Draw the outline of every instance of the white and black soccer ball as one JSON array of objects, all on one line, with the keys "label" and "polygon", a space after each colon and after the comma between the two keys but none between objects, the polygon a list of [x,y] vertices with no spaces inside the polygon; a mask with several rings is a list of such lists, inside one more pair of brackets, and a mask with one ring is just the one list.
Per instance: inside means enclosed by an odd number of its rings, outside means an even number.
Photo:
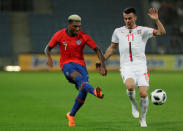
[{"label": "white and black soccer ball", "polygon": [[151,93],[151,102],[156,105],[161,105],[165,103],[167,98],[166,92],[164,90],[160,89],[157,89],[152,92]]}]

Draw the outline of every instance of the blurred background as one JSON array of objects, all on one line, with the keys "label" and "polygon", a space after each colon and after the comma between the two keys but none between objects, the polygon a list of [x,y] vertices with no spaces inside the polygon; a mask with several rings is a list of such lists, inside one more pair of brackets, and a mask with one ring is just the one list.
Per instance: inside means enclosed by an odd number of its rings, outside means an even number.
[{"label": "blurred background", "polygon": [[[70,14],[79,14],[82,18],[82,30],[90,35],[96,42],[104,53],[106,49],[110,44],[112,34],[115,28],[120,27],[124,25],[122,11],[127,7],[132,7],[136,8],[138,19],[136,24],[156,28],[155,23],[149,18],[148,13],[149,8],[153,7],[159,9],[159,16],[166,29],[167,33],[165,36],[155,37],[149,40],[146,47],[148,69],[150,73],[150,81],[149,96],[152,91],[156,89],[163,89],[167,94],[167,102],[161,106],[157,106],[150,102],[147,119],[148,125],[147,131],[182,131],[183,127],[183,115],[180,115],[183,111],[182,93],[183,63],[183,0],[0,0],[0,130],[3,131],[89,131],[141,131],[139,124],[137,119],[133,119],[131,115],[131,105],[126,94],[126,89],[122,81],[119,71],[119,51],[106,62],[108,71],[107,77],[101,77],[99,73],[93,72],[89,72],[90,79],[90,83],[93,87],[100,86],[105,94],[105,98],[101,101],[90,95],[88,95],[86,103],[77,114],[75,129],[67,127],[67,121],[64,116],[72,107],[74,100],[78,93],[73,84],[68,83],[60,69],[59,64],[59,47],[52,49],[53,55],[54,68],[49,69],[46,64],[47,59],[44,54],[44,49],[55,32],[67,26],[67,19]],[[93,51],[86,46],[85,51],[85,59],[88,71],[94,71],[97,58]],[[20,72],[5,72],[7,71],[22,71]],[[139,96],[137,92],[137,99],[139,102]]]},{"label": "blurred background", "polygon": [[[153,21],[147,15],[149,7],[153,7],[159,9],[159,16],[167,31],[168,35],[154,38],[148,41],[146,48],[146,54],[148,54],[148,66],[154,70],[161,70],[162,68],[166,68],[166,70],[183,70],[183,58],[181,54],[183,53],[183,1],[181,0],[124,0],[82,0],[0,0],[0,69],[4,70],[7,65],[20,66],[22,70],[48,70],[45,66],[46,59],[42,54],[44,53],[44,49],[54,33],[67,26],[67,19],[70,14],[79,14],[82,18],[82,30],[90,35],[97,43],[104,53],[110,43],[112,34],[115,28],[119,27],[124,25],[122,14],[123,9],[127,7],[133,7],[136,9],[138,18],[137,24],[145,26],[156,27]],[[114,70],[119,68],[118,52],[116,52],[117,56],[106,64],[110,67],[116,67]],[[96,59],[86,56],[86,62],[89,68],[92,62]],[[58,63],[59,55],[54,58],[55,59],[54,64],[58,67],[54,69],[59,71]],[[92,50],[87,47],[85,49],[85,53],[90,55],[94,53]],[[59,54],[59,48],[55,48],[52,53]],[[92,66],[90,70],[94,70]]]}]

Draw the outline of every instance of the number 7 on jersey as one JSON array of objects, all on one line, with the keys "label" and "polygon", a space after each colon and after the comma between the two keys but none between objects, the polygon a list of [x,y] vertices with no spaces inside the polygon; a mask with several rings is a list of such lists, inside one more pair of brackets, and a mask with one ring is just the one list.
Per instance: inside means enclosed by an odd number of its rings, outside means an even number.
[{"label": "number 7 on jersey", "polygon": [[65,52],[67,48],[67,43],[65,42],[63,42],[63,44],[65,47]]}]

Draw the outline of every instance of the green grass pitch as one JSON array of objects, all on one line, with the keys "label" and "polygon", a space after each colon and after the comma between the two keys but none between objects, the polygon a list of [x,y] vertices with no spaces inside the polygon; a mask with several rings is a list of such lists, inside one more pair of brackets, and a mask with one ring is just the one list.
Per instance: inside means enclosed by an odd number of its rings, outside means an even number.
[{"label": "green grass pitch", "polygon": [[[69,128],[67,125],[67,121],[65,118],[66,113],[71,109],[77,95],[77,91],[72,84],[68,83],[61,72],[26,72],[14,73],[0,72],[0,131],[183,131],[183,88],[182,84],[183,80],[183,73],[150,73],[150,86],[149,93],[155,89],[160,88],[166,91],[167,95],[167,102],[163,105],[159,106],[153,105],[150,101],[147,117],[148,128],[139,128],[139,119],[134,119],[131,114],[131,108],[129,100],[126,94],[126,90],[122,82],[121,77],[119,72],[109,72],[106,77],[101,77],[98,73],[92,72],[89,73],[91,86],[99,85],[102,89],[105,95],[103,100],[98,99],[90,94],[88,94],[85,104],[79,111],[76,116],[76,128]],[[139,96],[137,91],[137,98],[139,102]]]}]

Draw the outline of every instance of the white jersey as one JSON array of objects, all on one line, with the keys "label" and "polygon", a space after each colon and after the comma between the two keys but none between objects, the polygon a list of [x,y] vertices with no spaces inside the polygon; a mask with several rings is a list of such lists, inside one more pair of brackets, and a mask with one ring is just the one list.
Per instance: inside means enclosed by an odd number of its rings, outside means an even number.
[{"label": "white jersey", "polygon": [[115,29],[113,34],[112,37],[112,42],[117,43],[119,44],[120,60],[120,66],[121,68],[126,65],[132,65],[141,64],[146,65],[145,47],[146,45],[147,40],[153,36],[154,29],[152,28],[140,26],[135,27],[137,28],[131,29],[127,29],[124,25],[123,27],[117,28]]}]

